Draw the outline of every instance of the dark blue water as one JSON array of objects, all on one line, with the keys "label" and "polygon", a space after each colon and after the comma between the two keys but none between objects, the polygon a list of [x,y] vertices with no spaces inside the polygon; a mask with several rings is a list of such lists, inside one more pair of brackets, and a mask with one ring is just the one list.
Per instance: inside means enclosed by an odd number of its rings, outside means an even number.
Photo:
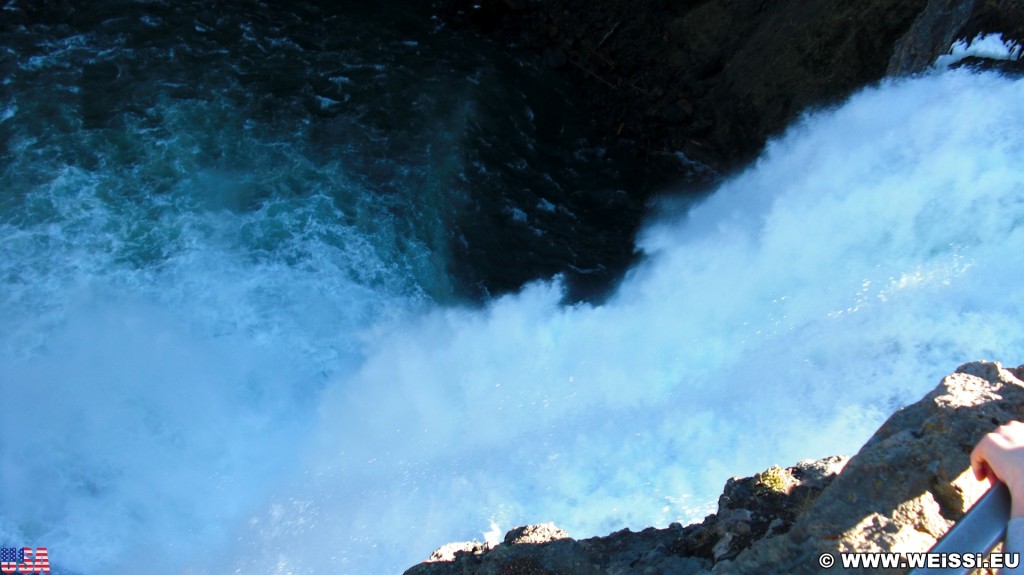
[{"label": "dark blue water", "polygon": [[387,5],[232,2],[214,4],[103,2],[80,8],[54,2],[43,7],[11,5],[4,62],[10,105],[21,113],[2,132],[6,157],[19,157],[19,143],[33,138],[34,149],[49,149],[50,171],[65,166],[132,179],[138,196],[169,191],[202,171],[219,182],[192,194],[209,205],[237,211],[252,210],[268,198],[322,193],[350,212],[348,217],[372,226],[393,226],[392,244],[380,248],[399,253],[421,289],[434,299],[479,298],[514,290],[531,279],[565,273],[577,297],[599,292],[612,283],[630,259],[632,236],[645,197],[659,177],[624,151],[600,146],[589,117],[573,106],[572,92],[547,70],[532,61],[519,61],[476,36],[448,32],[421,3],[392,2]]},{"label": "dark blue water", "polygon": [[[967,71],[940,72],[868,90],[837,110],[807,118],[768,149],[763,159],[688,212],[665,203],[650,212],[639,246],[645,256],[603,300],[573,303],[573,294],[605,290],[626,261],[632,232],[615,222],[641,212],[637,199],[657,179],[593,136],[590,120],[545,68],[518,61],[472,36],[450,33],[414,3],[384,6],[238,3],[104,2],[88,5],[7,3],[3,12],[0,197],[0,392],[6,408],[0,443],[0,544],[48,548],[55,573],[397,573],[448,540],[490,536],[524,522],[555,521],[577,536],[702,517],[729,476],[855,448],[892,408],[917,397],[963,360],[1019,361],[1024,204],[1022,82]],[[504,297],[497,294],[561,270],[566,281],[538,281]]]}]

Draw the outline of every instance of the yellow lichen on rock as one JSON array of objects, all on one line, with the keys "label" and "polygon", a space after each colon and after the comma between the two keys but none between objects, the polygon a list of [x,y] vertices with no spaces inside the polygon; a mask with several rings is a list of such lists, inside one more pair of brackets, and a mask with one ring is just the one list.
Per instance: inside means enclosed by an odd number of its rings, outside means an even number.
[{"label": "yellow lichen on rock", "polygon": [[791,489],[797,482],[790,472],[787,470],[775,465],[760,473],[756,474],[756,488],[764,492],[773,493],[788,494]]}]

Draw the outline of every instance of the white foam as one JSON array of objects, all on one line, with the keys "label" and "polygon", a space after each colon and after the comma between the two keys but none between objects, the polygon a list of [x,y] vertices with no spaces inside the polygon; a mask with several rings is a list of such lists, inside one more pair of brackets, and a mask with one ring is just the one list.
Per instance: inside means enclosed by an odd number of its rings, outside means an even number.
[{"label": "white foam", "polygon": [[[959,363],[980,358],[1020,361],[1024,230],[1024,82],[955,70],[867,89],[836,110],[810,116],[769,146],[763,158],[684,215],[654,218],[639,242],[647,257],[604,306],[561,306],[559,285],[539,283],[485,308],[424,308],[416,280],[433,260],[397,241],[397,229],[383,227],[371,238],[352,215],[320,194],[282,194],[258,207],[239,206],[235,188],[273,179],[275,157],[253,180],[223,172],[184,180],[196,194],[110,196],[126,184],[68,168],[27,201],[36,223],[4,222],[0,242],[14,258],[1,260],[4,332],[0,387],[10,403],[0,457],[4,501],[0,540],[49,547],[54,563],[67,571],[129,573],[398,573],[446,542],[529,522],[553,521],[577,537],[701,517],[729,476],[856,449],[889,412],[924,393]],[[154,164],[115,178],[142,182],[190,160],[188,139],[153,146]],[[324,172],[302,165],[289,167],[317,185],[345,185]],[[223,121],[225,138],[248,141]]]},{"label": "white foam", "polygon": [[1005,40],[1001,34],[978,34],[975,38],[969,41],[965,39],[957,39],[951,47],[948,54],[940,56],[935,63],[936,68],[945,68],[953,65],[968,57],[974,57],[997,60],[1016,60],[1020,58],[1021,52],[1021,45],[1013,40]]},{"label": "white foam", "polygon": [[650,226],[640,241],[649,261],[635,269],[607,305],[562,307],[558,285],[536,284],[483,310],[443,309],[367,342],[367,359],[355,376],[333,381],[319,402],[316,440],[303,447],[303,474],[252,517],[227,565],[245,573],[274,562],[290,573],[398,573],[446,541],[472,539],[488,526],[553,521],[579,537],[697,518],[715,501],[727,477],[805,458],[853,452],[891,411],[923,395],[958,364],[978,358],[1020,361],[1024,236],[1024,173],[1018,160],[1024,151],[1024,82],[954,71],[868,89],[837,110],[809,117],[772,144],[755,166],[732,179],[683,218],[669,217]]},{"label": "white foam", "polygon": [[[7,173],[16,202],[6,205],[0,223],[0,302],[0,391],[10,410],[0,451],[1,540],[12,545],[46,546],[62,572],[175,572],[199,550],[227,544],[230,530],[296,463],[295,443],[307,432],[315,398],[326,377],[358,366],[361,331],[419,308],[425,299],[413,269],[433,266],[414,242],[396,240],[386,220],[374,221],[372,238],[360,227],[378,208],[334,166],[315,166],[298,152],[285,155],[244,133],[234,132],[230,118],[212,135],[229,141],[256,165],[252,174],[202,170],[194,161],[203,130],[174,129],[204,118],[217,122],[218,110],[187,103],[162,109],[167,124],[160,129],[129,131],[126,146],[151,147],[127,171],[118,164],[117,147],[87,131],[69,135],[39,132]],[[82,145],[81,138],[113,167],[92,171],[58,164],[61,146]],[[300,174],[306,189],[285,189],[288,174]],[[367,198],[339,208],[334,197]],[[15,129],[24,129],[32,119],[26,114]]]}]

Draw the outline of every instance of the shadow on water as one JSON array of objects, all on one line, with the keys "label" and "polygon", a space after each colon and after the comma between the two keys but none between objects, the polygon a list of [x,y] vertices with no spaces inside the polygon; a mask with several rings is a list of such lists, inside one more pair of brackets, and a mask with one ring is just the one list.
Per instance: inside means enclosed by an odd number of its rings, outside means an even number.
[{"label": "shadow on water", "polygon": [[[99,2],[81,6],[63,2],[32,3],[14,10],[8,28],[23,60],[12,68],[13,90],[26,89],[19,101],[24,111],[52,118],[46,129],[105,133],[110,140],[127,130],[168,130],[167,109],[174,102],[203,102],[222,111],[213,121],[207,109],[189,125],[179,122],[174,129],[195,132],[195,153],[175,177],[189,177],[189,171],[256,172],[246,138],[266,149],[287,148],[318,168],[339,170],[372,199],[333,193],[340,206],[375,203],[374,216],[394,223],[399,243],[421,245],[432,253],[432,270],[419,280],[436,301],[482,300],[518,289],[528,281],[563,275],[569,301],[600,299],[634,260],[634,237],[649,197],[687,174],[675,158],[645,158],[626,144],[601,140],[589,113],[578,106],[579,96],[537,57],[513,53],[469,31],[451,31],[432,16],[429,2],[394,1],[383,4],[352,2],[230,2]],[[111,165],[88,146],[60,146],[63,163],[91,170]],[[124,150],[123,166],[143,161],[144,149]],[[243,205],[258,205],[269,192],[257,185]],[[312,189],[298,179],[288,187],[294,193],[311,193]],[[5,147],[11,138],[8,127],[0,126]]]}]

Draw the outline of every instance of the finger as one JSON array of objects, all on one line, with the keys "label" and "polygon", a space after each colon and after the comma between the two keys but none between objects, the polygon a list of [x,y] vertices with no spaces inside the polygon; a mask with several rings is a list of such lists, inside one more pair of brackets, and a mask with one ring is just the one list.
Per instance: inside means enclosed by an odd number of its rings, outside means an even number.
[{"label": "finger", "polygon": [[979,481],[985,480],[991,472],[991,470],[987,463],[982,459],[975,460],[972,456],[971,466],[974,476]]},{"label": "finger", "polygon": [[972,451],[970,455],[970,463],[975,476],[979,481],[984,479],[993,472],[987,462],[989,454],[994,442],[993,437],[994,434],[990,433],[983,437],[978,443]]},{"label": "finger", "polygon": [[981,463],[980,477],[977,472],[975,474],[979,481],[988,481],[990,484],[997,479],[996,475],[992,469],[986,462]]}]

